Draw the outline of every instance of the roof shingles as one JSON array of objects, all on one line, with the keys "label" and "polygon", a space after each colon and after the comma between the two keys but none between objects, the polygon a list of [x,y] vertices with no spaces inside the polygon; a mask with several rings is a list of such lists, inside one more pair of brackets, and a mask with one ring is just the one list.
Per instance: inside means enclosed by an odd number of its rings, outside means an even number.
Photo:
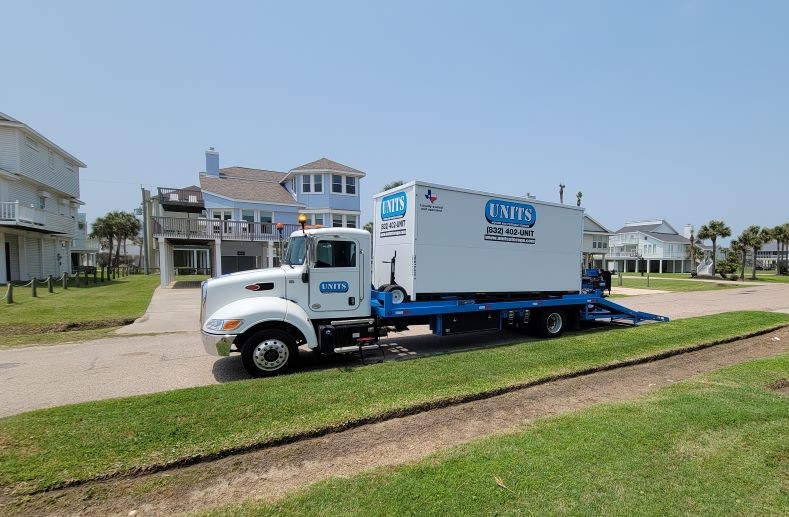
[{"label": "roof shingles", "polygon": [[285,173],[280,172],[240,167],[221,168],[219,177],[203,174],[200,178],[200,186],[203,191],[216,194],[220,196],[242,201],[252,201],[256,202],[299,205],[295,199],[280,182],[285,177]]}]

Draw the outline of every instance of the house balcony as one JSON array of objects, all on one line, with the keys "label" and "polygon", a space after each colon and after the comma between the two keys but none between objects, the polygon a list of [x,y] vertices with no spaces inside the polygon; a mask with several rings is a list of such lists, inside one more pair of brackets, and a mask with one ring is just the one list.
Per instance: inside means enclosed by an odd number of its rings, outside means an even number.
[{"label": "house balcony", "polygon": [[162,207],[165,211],[193,213],[200,213],[205,209],[202,191],[195,189],[186,189],[166,188],[158,187],[158,196]]},{"label": "house balcony", "polygon": [[77,238],[72,240],[71,250],[72,252],[97,253],[100,251],[100,242],[96,239]]},{"label": "house balcony", "polygon": [[[152,217],[153,237],[163,237],[171,239],[196,240],[211,240],[215,239],[243,241],[275,241],[279,239],[279,234],[276,229],[276,223],[267,223],[199,218]],[[301,228],[296,224],[285,224],[282,234],[282,239],[287,239],[291,233]]]},{"label": "house balcony", "polygon": [[76,222],[74,218],[67,216],[50,212],[28,205],[16,201],[14,202],[0,202],[0,226],[17,227],[15,228],[45,233],[69,235],[73,235],[76,228]]}]

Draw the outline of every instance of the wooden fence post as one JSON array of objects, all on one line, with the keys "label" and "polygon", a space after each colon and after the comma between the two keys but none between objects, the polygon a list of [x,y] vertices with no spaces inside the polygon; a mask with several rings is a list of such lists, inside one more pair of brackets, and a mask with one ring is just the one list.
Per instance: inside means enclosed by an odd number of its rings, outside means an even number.
[{"label": "wooden fence post", "polygon": [[32,297],[37,297],[37,286],[36,284],[37,280],[34,276],[31,282],[31,289]]},{"label": "wooden fence post", "polygon": [[105,269],[103,265],[101,268],[101,271],[100,280],[103,284],[105,281]]},{"label": "wooden fence post", "polygon": [[49,274],[47,280],[47,285],[48,291],[49,293],[53,293],[53,279],[51,274]]},{"label": "wooden fence post", "polygon": [[93,280],[95,286],[97,283],[97,272],[95,267],[93,270]]},{"label": "wooden fence post", "polygon": [[63,273],[62,282],[62,288],[65,290],[69,289],[68,288],[68,280],[69,276],[67,272],[65,272]]},{"label": "wooden fence post", "polygon": [[7,304],[12,304],[14,303],[13,298],[13,285],[10,281],[7,284],[7,291],[5,296],[5,300]]}]

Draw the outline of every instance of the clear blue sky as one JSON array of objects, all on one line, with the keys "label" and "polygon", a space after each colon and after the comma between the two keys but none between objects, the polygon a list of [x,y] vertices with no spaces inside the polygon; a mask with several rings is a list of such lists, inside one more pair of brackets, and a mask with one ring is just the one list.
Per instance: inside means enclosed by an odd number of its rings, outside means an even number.
[{"label": "clear blue sky", "polygon": [[571,203],[579,189],[590,214],[614,230],[627,220],[666,217],[676,228],[722,217],[737,234],[748,224],[771,225],[789,221],[789,3],[780,1],[440,2],[134,2],[4,2],[0,16],[3,37],[0,89],[0,110],[31,125],[89,165],[82,173],[82,194],[90,220],[112,209],[133,209],[139,202],[139,186],[184,186],[195,182],[208,145],[218,148],[221,164],[284,170],[324,156],[368,172],[362,188],[363,221],[371,218],[371,195],[391,179],[417,179],[509,194],[535,193],[540,199],[558,201],[558,183],[565,182]]}]

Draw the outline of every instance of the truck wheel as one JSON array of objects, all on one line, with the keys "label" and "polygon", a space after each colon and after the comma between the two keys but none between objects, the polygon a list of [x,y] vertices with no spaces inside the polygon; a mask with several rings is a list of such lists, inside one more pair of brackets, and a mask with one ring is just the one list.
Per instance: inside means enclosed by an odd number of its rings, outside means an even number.
[{"label": "truck wheel", "polygon": [[250,336],[245,342],[241,350],[242,363],[247,372],[254,377],[274,376],[289,370],[294,366],[298,359],[298,349],[294,338],[285,331],[274,329],[258,331]]},{"label": "truck wheel", "polygon": [[565,329],[567,320],[563,311],[556,309],[546,309],[548,310],[541,311],[536,321],[537,325],[536,329],[538,334],[544,337],[552,338],[561,336]]},{"label": "truck wheel", "polygon": [[390,284],[385,287],[383,291],[392,293],[392,300],[393,304],[399,304],[406,300],[406,292],[401,286],[394,284]]}]

